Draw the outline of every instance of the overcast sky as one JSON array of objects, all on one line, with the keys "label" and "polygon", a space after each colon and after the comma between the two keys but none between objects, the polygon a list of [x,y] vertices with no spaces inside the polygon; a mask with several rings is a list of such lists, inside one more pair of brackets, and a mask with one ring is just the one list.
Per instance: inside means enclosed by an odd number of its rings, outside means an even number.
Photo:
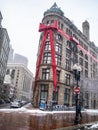
[{"label": "overcast sky", "polygon": [[7,29],[10,39],[10,45],[11,43],[13,50],[14,48],[14,53],[18,53],[22,55],[27,57],[29,61],[28,67],[33,73],[35,76],[35,71],[37,55],[38,44],[39,42],[39,37],[40,33],[38,32],[39,24],[42,20],[44,11],[45,11],[51,7],[54,3],[55,2],[57,3],[58,7],[60,7],[66,17],[67,17],[76,25],[78,29],[82,31],[82,21],[83,23],[86,19],[90,24],[90,40],[94,42],[97,47],[98,45],[98,4],[98,0],[0,0],[0,10],[2,14],[3,18],[2,22],[2,26]]}]

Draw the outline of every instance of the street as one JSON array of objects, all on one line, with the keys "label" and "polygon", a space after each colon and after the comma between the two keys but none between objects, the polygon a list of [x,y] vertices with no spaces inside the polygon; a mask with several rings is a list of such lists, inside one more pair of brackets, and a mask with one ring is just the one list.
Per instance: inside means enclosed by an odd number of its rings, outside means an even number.
[{"label": "street", "polygon": [[[74,127],[74,123],[75,111],[43,111],[38,109],[34,109],[31,104],[30,104],[23,107],[17,109],[13,108],[9,109],[9,108],[4,109],[0,109],[0,130],[49,130],[62,128],[66,128],[71,126]],[[81,123],[82,124],[89,123],[91,122],[98,121],[98,111],[91,111],[90,110],[82,112],[83,119]],[[84,130],[86,130],[85,128]]]}]

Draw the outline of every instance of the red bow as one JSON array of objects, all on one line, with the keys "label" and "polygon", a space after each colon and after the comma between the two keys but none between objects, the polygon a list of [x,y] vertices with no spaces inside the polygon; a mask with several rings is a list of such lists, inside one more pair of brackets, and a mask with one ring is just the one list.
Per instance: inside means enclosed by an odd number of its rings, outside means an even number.
[{"label": "red bow", "polygon": [[35,87],[36,85],[36,81],[38,78],[40,67],[41,62],[43,53],[44,51],[46,40],[49,33],[50,35],[50,39],[51,53],[52,63],[53,75],[54,87],[54,91],[56,91],[57,81],[56,67],[55,52],[55,47],[54,43],[53,30],[57,30],[58,28],[58,21],[55,21],[54,24],[52,24],[48,26],[44,25],[46,24],[41,23],[39,29],[40,33],[42,31],[44,31],[44,36],[42,42],[41,48],[39,56],[37,69],[36,73],[35,82]]},{"label": "red bow", "polygon": [[45,25],[44,23],[40,23],[39,32],[49,30],[57,30],[58,28],[58,21],[54,21],[54,23],[50,25]]},{"label": "red bow", "polygon": [[71,37],[64,32],[64,31],[59,28],[58,27],[58,21],[54,21],[54,23],[50,25],[48,25],[48,26],[43,23],[40,23],[39,32],[44,31],[44,36],[42,42],[40,53],[38,61],[38,63],[35,79],[35,87],[36,85],[36,81],[38,78],[40,67],[41,62],[43,53],[44,51],[46,41],[48,34],[50,34],[50,38],[51,52],[52,63],[53,75],[54,85],[54,89],[56,92],[57,81],[56,68],[55,53],[54,41],[53,32],[55,30],[57,31],[67,38],[68,40],[73,41],[77,44],[78,48],[79,48],[86,54],[91,57],[94,61],[98,62],[98,60],[93,56],[86,50],[81,46],[79,42],[75,37]]}]

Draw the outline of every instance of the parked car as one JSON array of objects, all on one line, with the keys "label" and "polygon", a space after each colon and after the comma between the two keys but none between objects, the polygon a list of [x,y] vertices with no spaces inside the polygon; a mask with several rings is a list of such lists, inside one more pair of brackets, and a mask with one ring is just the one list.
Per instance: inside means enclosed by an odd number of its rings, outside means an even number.
[{"label": "parked car", "polygon": [[4,103],[10,103],[10,100],[8,99],[3,100],[6,102]]},{"label": "parked car", "polygon": [[13,101],[15,102],[11,102],[10,108],[20,108],[21,106],[21,104],[17,101]]},{"label": "parked car", "polygon": [[22,99],[21,104],[22,106],[27,104],[27,101],[23,100]]}]

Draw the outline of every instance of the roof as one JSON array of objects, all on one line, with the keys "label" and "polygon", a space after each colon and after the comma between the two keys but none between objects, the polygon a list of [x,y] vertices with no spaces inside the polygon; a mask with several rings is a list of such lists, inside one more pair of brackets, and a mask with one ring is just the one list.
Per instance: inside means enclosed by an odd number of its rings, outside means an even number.
[{"label": "roof", "polygon": [[44,15],[48,14],[46,13],[54,12],[60,14],[62,16],[64,16],[64,14],[62,10],[57,6],[56,1],[52,6],[51,8],[44,12]]}]

